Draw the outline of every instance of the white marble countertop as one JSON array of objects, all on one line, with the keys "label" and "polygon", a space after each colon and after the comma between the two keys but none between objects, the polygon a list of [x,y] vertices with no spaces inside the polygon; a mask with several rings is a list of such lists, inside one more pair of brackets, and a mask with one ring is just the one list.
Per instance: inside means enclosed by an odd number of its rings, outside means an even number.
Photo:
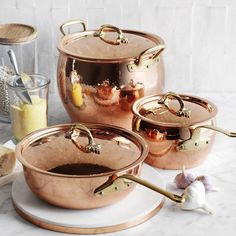
[{"label": "white marble countertop", "polygon": [[[215,186],[219,187],[220,191],[207,194],[207,201],[212,209],[214,214],[210,215],[197,211],[183,211],[174,203],[167,199],[162,209],[156,215],[146,222],[135,227],[114,233],[109,233],[105,235],[131,235],[151,235],[176,235],[174,236],[190,235],[194,236],[203,235],[213,236],[226,234],[230,236],[236,235],[236,139],[227,137],[221,134],[217,134],[213,150],[206,161],[199,167],[189,170],[197,175],[207,174],[210,175],[212,181]],[[40,228],[22,219],[15,211],[12,205],[11,196],[11,183],[0,188],[0,235],[6,236],[17,235],[19,236],[58,235],[59,233]],[[218,107],[217,124],[219,127],[236,131],[236,94],[220,94],[212,93],[210,94],[199,94],[197,95],[208,99],[215,103]],[[63,123],[69,121],[67,116],[59,101],[55,102],[51,99],[49,110],[49,124]],[[173,178],[180,171],[174,171],[162,170],[156,169],[165,178],[168,190],[176,191],[173,182]],[[11,138],[10,124],[0,123],[0,142],[3,143]],[[60,233],[60,235],[68,235],[66,234]]]}]

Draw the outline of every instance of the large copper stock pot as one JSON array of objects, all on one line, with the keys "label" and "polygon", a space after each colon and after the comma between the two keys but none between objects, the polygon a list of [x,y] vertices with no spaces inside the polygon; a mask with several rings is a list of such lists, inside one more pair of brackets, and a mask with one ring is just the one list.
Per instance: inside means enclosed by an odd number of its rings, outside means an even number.
[{"label": "large copper stock pot", "polygon": [[[84,22],[75,20],[64,23],[60,28],[63,35],[58,45],[59,55],[57,76],[58,88],[62,102],[72,121],[89,122],[95,122],[118,125],[118,126],[131,129],[132,114],[131,109],[132,104],[139,98],[144,96],[162,92],[164,84],[164,71],[162,58],[160,54],[164,49],[164,42],[159,36],[143,32],[128,30],[123,30],[111,25],[102,25],[100,29],[96,30],[86,30],[86,26]],[[66,29],[80,25],[84,27],[82,32],[67,34]]]},{"label": "large copper stock pot", "polygon": [[231,137],[236,137],[236,133],[226,131],[215,126],[215,117],[217,113],[217,107],[211,102],[205,99],[194,96],[184,95],[179,95],[171,92],[169,93],[145,97],[140,99],[135,102],[132,108],[134,116],[133,115],[132,127],[133,131],[139,134],[147,141],[149,148],[149,154],[145,161],[149,164],[159,168],[168,169],[180,169],[184,166],[188,168],[194,167],[200,165],[206,158],[212,147],[215,134],[214,130]]},{"label": "large copper stock pot", "polygon": [[[138,135],[122,128],[100,124],[86,124],[86,126],[79,124],[63,124],[36,131],[27,136],[16,145],[16,156],[23,166],[25,179],[32,192],[42,199],[51,204],[61,207],[76,209],[87,209],[100,207],[108,205],[118,201],[128,195],[133,189],[136,182],[162,194],[176,202],[183,202],[183,197],[168,192],[143,180],[138,177],[141,171],[142,164],[148,153],[148,148],[146,142]],[[94,170],[82,169],[87,173],[79,174],[67,174],[49,171],[57,167],[63,166],[68,164],[91,165],[95,165]],[[98,169],[100,166],[109,167],[109,170],[94,173],[90,172]]]}]

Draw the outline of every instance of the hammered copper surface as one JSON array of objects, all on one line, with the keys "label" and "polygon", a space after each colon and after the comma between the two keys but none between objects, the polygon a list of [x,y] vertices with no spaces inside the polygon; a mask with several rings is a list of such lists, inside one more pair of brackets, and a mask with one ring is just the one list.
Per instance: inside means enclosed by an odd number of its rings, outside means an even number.
[{"label": "hammered copper surface", "polygon": [[[90,128],[90,130],[93,135],[95,142],[102,145],[101,153],[99,155],[95,153],[83,153],[74,145],[70,139],[65,138],[65,134],[71,129],[72,124],[66,124],[47,128],[33,133],[22,140],[16,147],[16,156],[22,164],[24,168],[24,173],[26,181],[30,188],[37,196],[50,203],[58,206],[67,208],[84,209],[95,208],[105,206],[113,203],[125,197],[135,187],[134,183],[124,190],[111,192],[110,194],[95,197],[94,190],[104,183],[113,176],[125,174],[139,175],[141,170],[142,163],[147,155],[147,145],[139,136],[129,131],[116,127],[94,124],[85,125]],[[114,171],[99,174],[87,175],[66,175],[53,173],[46,171],[64,164],[70,164],[72,163],[88,163],[106,166],[114,170]],[[84,145],[88,142],[86,137],[82,135],[79,139],[79,142]]]},{"label": "hammered copper surface", "polygon": [[[112,124],[131,129],[132,114],[131,107],[134,102],[145,95],[149,95],[162,92],[164,84],[164,68],[162,58],[160,54],[164,48],[164,41],[158,36],[137,31],[123,30],[125,36],[128,40],[128,44],[112,45],[105,42],[98,37],[94,36],[97,31],[87,31],[64,36],[59,42],[58,47],[60,53],[58,61],[57,78],[58,89],[63,104],[72,121]],[[115,33],[110,31],[105,33],[107,38],[112,38]],[[162,49],[155,49],[159,45],[163,45]],[[145,51],[154,48],[153,52]]]}]

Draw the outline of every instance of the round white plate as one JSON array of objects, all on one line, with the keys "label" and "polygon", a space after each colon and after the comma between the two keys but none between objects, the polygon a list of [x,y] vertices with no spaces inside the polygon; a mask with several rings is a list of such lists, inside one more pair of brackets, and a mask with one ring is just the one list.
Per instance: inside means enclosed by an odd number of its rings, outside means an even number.
[{"label": "round white plate", "polygon": [[[86,210],[75,210],[60,208],[49,204],[41,200],[35,195],[31,191],[25,181],[23,174],[20,174],[13,184],[12,189],[12,198],[16,211],[25,219],[39,226],[52,230],[70,233],[83,233],[83,234],[111,232],[125,229],[143,222],[147,220],[158,212],[161,208],[163,204],[163,196],[151,190],[139,185],[125,198],[115,204],[102,208]],[[155,169],[143,163],[141,178],[142,178],[162,188],[166,188],[162,178]]]}]

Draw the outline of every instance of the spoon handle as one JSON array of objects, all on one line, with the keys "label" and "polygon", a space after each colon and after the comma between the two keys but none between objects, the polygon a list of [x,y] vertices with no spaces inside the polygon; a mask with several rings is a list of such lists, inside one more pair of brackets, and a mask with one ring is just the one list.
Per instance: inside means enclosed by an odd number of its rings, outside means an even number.
[{"label": "spoon handle", "polygon": [[21,91],[16,92],[17,96],[25,103],[30,104],[32,104],[32,101],[30,96],[28,92],[25,88],[25,86],[23,82],[20,74],[19,71],[15,54],[13,50],[11,48],[8,52],[9,58],[14,68],[16,74],[18,78],[18,79],[15,80],[14,84],[15,86],[23,88],[23,90]]},{"label": "spoon handle", "polygon": [[20,75],[17,62],[15,54],[13,50],[11,48],[8,52],[9,57],[12,64],[14,68],[16,75],[20,76],[18,75]]}]

